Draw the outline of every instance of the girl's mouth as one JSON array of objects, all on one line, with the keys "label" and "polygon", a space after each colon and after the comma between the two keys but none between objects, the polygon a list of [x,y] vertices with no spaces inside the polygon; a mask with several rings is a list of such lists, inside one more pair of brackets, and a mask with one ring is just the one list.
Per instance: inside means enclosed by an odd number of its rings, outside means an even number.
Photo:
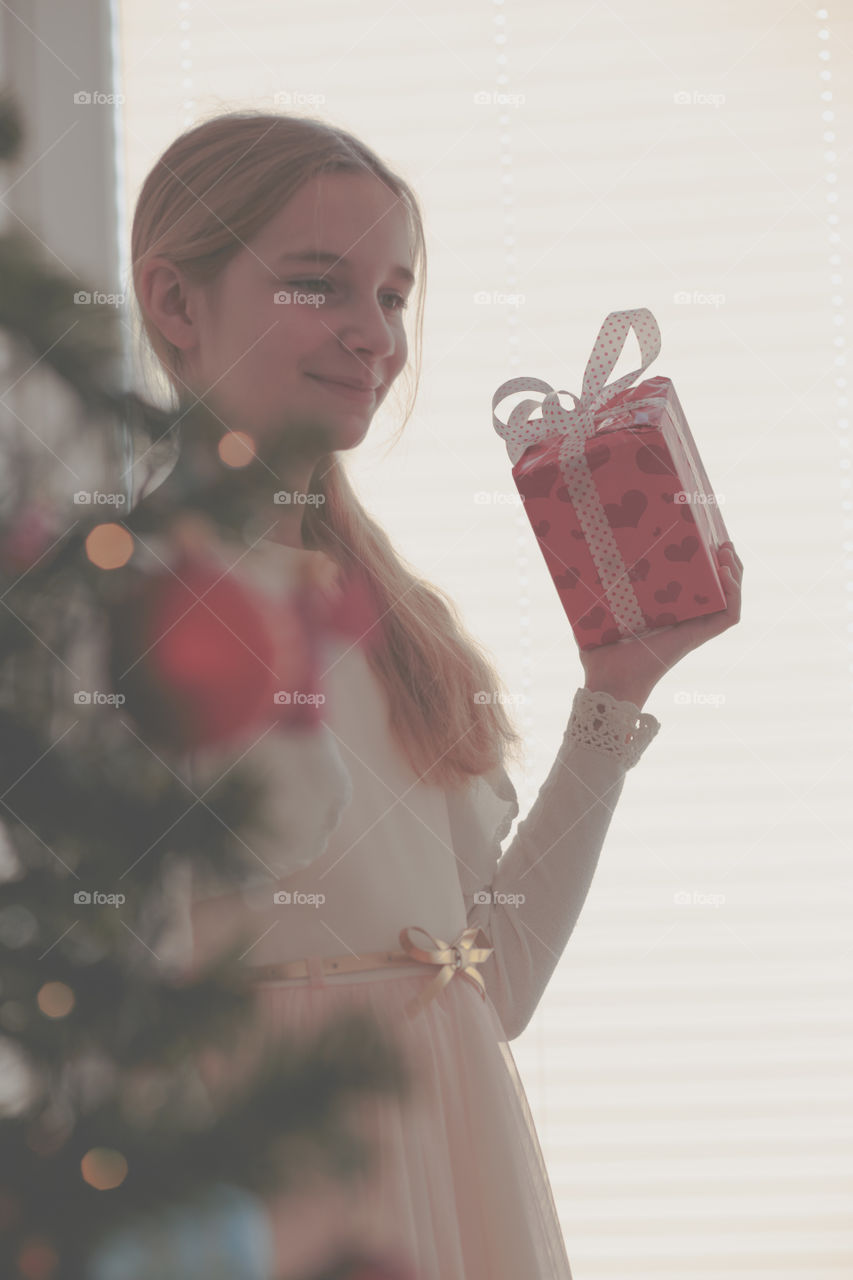
[{"label": "girl's mouth", "polygon": [[328,388],[329,390],[359,403],[370,403],[375,399],[376,389],[364,389],[351,386],[315,375],[308,374],[307,376]]}]

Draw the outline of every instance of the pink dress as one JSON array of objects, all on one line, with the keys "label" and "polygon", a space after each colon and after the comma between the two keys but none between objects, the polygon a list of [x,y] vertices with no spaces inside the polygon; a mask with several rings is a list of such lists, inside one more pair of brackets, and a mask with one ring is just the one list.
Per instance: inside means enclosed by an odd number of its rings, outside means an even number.
[{"label": "pink dress", "polygon": [[[501,846],[519,810],[514,787],[502,767],[456,791],[420,783],[391,734],[386,697],[359,646],[329,651],[323,685],[326,695],[322,730],[309,736],[272,731],[244,755],[277,782],[269,812],[250,839],[259,863],[257,881],[239,892],[211,893],[187,882],[182,937],[179,927],[175,960],[193,946],[197,958],[221,947],[232,930],[249,931],[253,940],[244,961],[256,965],[313,956],[400,950],[400,929],[418,925],[446,944],[471,925],[482,926],[494,953],[479,966],[488,998],[457,973],[414,1020],[404,1017],[404,1005],[436,977],[431,964],[257,985],[256,1037],[240,1051],[251,1061],[278,1028],[306,1032],[337,1011],[357,1007],[373,1013],[395,1039],[417,1079],[416,1094],[403,1102],[379,1097],[357,1104],[358,1124],[377,1146],[376,1170],[338,1196],[336,1221],[375,1225],[376,1238],[409,1259],[419,1280],[570,1280],[571,1272],[543,1156],[509,1043],[526,1028],[580,914],[624,778],[660,726],[656,718],[608,695],[579,688],[557,758],[529,814],[504,852]],[[310,551],[263,543],[264,570],[277,582]],[[293,1263],[298,1258],[300,1214],[283,1202],[276,1244]],[[211,752],[205,760],[195,757],[196,782],[223,772],[225,754]]]}]

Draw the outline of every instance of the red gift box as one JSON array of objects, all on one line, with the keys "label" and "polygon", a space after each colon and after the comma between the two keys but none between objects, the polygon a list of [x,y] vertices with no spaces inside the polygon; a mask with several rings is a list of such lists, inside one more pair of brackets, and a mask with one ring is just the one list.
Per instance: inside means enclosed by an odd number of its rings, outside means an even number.
[{"label": "red gift box", "polygon": [[[640,309],[610,313],[602,325],[585,372],[581,399],[534,378],[516,378],[502,384],[493,397],[493,424],[508,446],[516,485],[581,651],[646,635],[678,622],[723,610],[728,606],[715,561],[715,550],[730,538],[672,382],[663,376],[630,386],[660,351],[660,332],[651,311]],[[643,364],[608,387],[607,382],[631,326],[638,337]],[[494,413],[501,398],[523,389],[547,392],[543,401],[524,400],[512,410],[506,425]],[[570,411],[560,406],[559,394],[572,395],[576,408]]]}]

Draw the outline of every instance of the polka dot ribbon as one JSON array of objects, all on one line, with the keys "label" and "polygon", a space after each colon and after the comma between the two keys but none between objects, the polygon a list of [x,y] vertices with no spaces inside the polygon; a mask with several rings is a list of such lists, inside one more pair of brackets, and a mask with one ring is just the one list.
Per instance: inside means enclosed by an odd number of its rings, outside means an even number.
[{"label": "polka dot ribbon", "polygon": [[[559,465],[609,607],[621,636],[635,635],[645,630],[645,619],[635,591],[628,578],[628,568],[618,548],[586,458],[586,443],[596,430],[596,417],[615,396],[631,385],[659,354],[661,342],[657,321],[647,308],[611,312],[602,323],[586,367],[580,399],[571,392],[554,390],[548,383],[533,377],[517,377],[502,384],[494,394],[492,402],[494,429],[504,440],[514,468],[529,447],[564,435],[558,456]],[[641,366],[611,384],[606,383],[620,355],[630,328],[634,328],[642,358]],[[511,411],[506,425],[496,416],[496,405],[507,396],[523,389],[546,393],[543,402],[525,399]],[[566,411],[558,401],[561,394],[571,395],[576,408]],[[531,413],[541,409],[541,420],[531,421]],[[529,463],[531,468],[537,464],[535,456]]]}]

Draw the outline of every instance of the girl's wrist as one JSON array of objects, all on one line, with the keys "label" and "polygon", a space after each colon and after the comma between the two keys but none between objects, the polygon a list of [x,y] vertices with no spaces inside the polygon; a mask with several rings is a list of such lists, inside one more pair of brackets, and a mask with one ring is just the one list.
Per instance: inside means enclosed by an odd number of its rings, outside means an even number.
[{"label": "girl's wrist", "polygon": [[629,680],[622,681],[604,676],[597,678],[593,675],[586,675],[583,687],[593,692],[609,693],[616,700],[633,702],[641,711],[652,688]]}]

